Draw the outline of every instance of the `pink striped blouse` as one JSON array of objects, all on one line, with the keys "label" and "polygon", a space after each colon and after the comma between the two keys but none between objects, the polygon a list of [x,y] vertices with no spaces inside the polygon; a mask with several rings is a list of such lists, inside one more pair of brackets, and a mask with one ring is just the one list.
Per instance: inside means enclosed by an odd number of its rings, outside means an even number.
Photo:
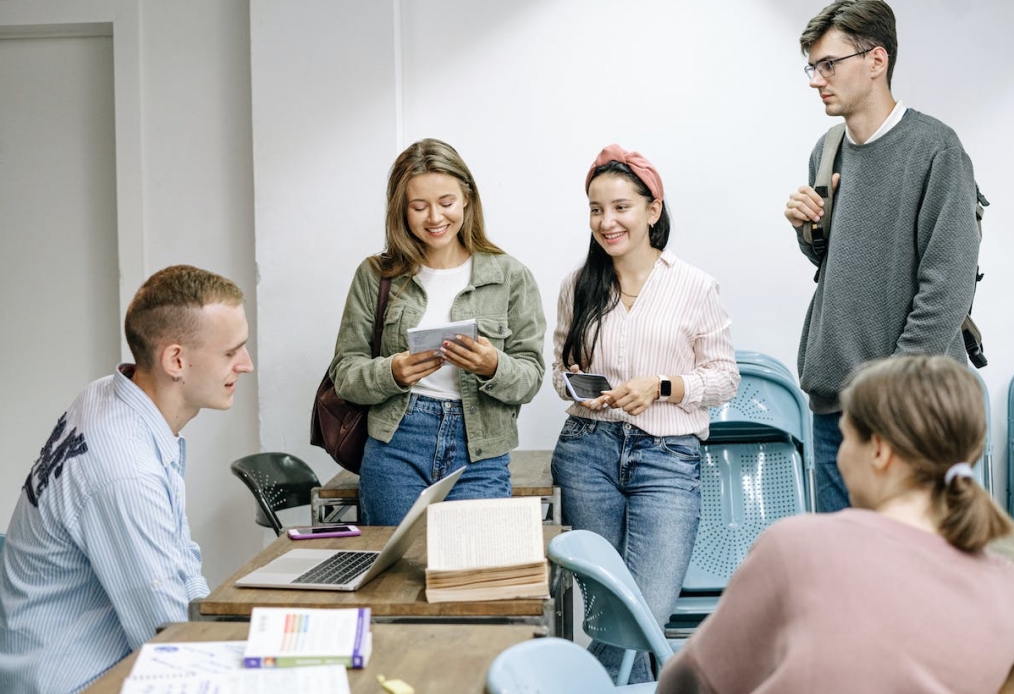
[{"label": "pink striped blouse", "polygon": [[[681,403],[658,400],[637,417],[615,409],[592,410],[574,403],[567,411],[571,415],[599,420],[628,422],[654,436],[695,434],[704,441],[709,433],[709,408],[731,400],[735,395],[740,380],[730,330],[731,320],[719,301],[719,286],[715,279],[667,251],[662,252],[630,312],[620,303],[604,317],[592,363],[585,371],[603,375],[615,386],[635,376],[654,375],[681,376],[685,385],[685,395]],[[572,319],[575,272],[563,280],[559,297],[557,326],[554,335],[553,384],[561,398],[570,399],[563,382],[562,348]]]}]

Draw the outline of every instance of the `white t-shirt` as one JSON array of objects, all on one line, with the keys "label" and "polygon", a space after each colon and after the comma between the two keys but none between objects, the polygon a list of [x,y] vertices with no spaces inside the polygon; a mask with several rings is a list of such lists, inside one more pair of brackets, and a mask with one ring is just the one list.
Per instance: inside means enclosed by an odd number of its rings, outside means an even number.
[{"label": "white t-shirt", "polygon": [[[473,260],[470,256],[467,261],[458,267],[446,269],[437,269],[421,266],[417,276],[427,295],[426,310],[417,327],[423,328],[437,326],[454,320],[451,316],[451,307],[457,295],[469,285],[471,279]],[[412,388],[412,392],[425,396],[438,399],[461,400],[461,394],[458,367],[446,362],[439,370],[421,380]]]}]

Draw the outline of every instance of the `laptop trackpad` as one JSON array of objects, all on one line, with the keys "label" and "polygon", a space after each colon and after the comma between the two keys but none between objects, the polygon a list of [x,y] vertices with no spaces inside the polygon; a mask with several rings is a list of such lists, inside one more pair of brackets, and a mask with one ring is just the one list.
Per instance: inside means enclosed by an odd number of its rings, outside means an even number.
[{"label": "laptop trackpad", "polygon": [[313,568],[318,564],[336,554],[337,550],[323,550],[302,549],[290,551],[269,563],[263,570],[268,570],[272,573],[290,574],[297,576]]}]

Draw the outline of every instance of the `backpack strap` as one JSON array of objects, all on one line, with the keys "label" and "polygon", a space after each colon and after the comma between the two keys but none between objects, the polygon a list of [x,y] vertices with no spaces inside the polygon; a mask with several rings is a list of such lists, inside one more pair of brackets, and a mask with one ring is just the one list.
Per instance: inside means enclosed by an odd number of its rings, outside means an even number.
[{"label": "backpack strap", "polygon": [[834,192],[832,184],[833,168],[835,159],[844,137],[845,129],[845,124],[841,123],[834,126],[827,132],[815,181],[814,189],[824,202],[824,214],[819,222],[803,223],[803,240],[811,246],[818,259],[822,262],[828,248]]}]

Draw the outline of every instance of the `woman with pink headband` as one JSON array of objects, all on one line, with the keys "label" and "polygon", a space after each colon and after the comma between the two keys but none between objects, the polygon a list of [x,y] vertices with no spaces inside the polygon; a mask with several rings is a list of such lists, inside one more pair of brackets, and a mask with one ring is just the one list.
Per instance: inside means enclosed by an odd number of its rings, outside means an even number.
[{"label": "woman with pink headband", "polygon": [[978,460],[985,445],[986,415],[982,388],[970,369],[949,357],[908,355],[877,361],[860,368],[841,396],[843,443],[836,458],[853,508],[830,514],[809,514],[782,520],[762,534],[730,581],[715,612],[700,627],[677,656],[667,662],[659,681],[658,694],[745,694],[753,692],[848,694],[855,692],[955,692],[985,694],[1014,691],[1014,563],[984,551],[987,543],[1014,531],[1011,520],[974,479],[970,461]]},{"label": "woman with pink headband", "polygon": [[[673,611],[693,550],[700,507],[700,441],[708,437],[709,409],[733,398],[739,381],[728,316],[720,302],[717,281],[666,249],[670,228],[661,177],[646,157],[611,144],[598,155],[584,182],[590,205],[591,244],[584,265],[564,280],[559,297],[557,326],[554,335],[554,385],[562,398],[569,399],[564,372],[604,375],[612,387],[594,398],[573,402],[554,452],[552,467],[555,481],[561,486],[563,523],[602,534],[621,553],[660,625]],[[590,648],[616,677],[624,651],[593,641]],[[646,654],[635,661],[630,682],[653,680]]]}]

